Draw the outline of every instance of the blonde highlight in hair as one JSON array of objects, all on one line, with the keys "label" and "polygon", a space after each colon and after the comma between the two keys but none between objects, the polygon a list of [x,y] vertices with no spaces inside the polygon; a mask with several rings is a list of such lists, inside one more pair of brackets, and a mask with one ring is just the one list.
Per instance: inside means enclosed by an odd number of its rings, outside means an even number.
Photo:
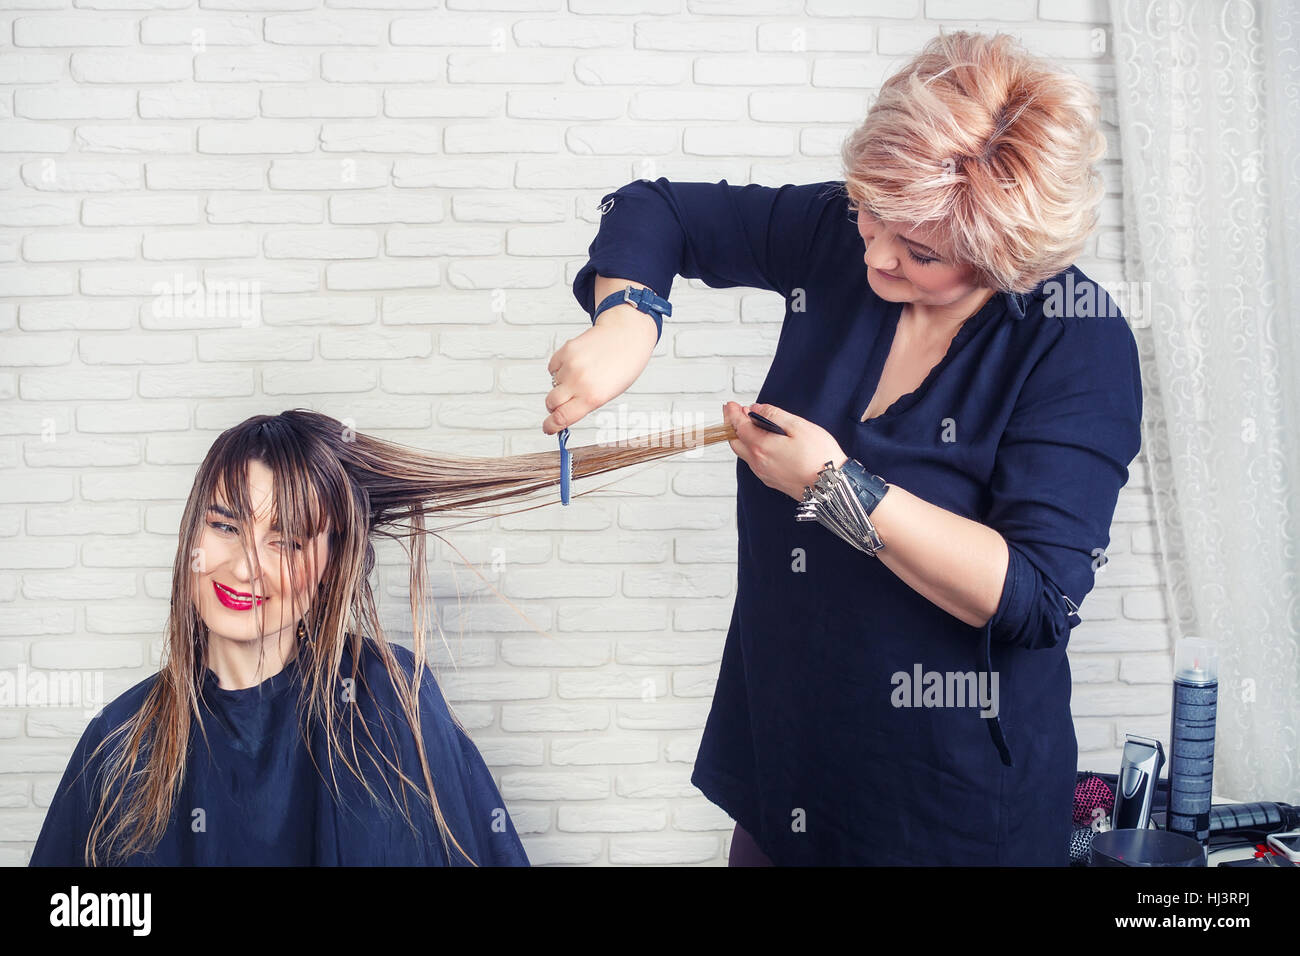
[{"label": "blonde highlight in hair", "polygon": [[844,140],[841,153],[846,191],[852,204],[887,222],[907,224],[937,223],[948,239],[954,261],[972,266],[979,286],[1024,294],[1075,262],[1096,225],[1105,184],[1096,165],[1107,149],[1096,92],[1083,80],[1025,52],[1012,35],[941,31],[918,55],[884,82],[863,123]]},{"label": "blonde highlight in hair", "polygon": [[[205,728],[200,714],[201,692],[208,669],[207,629],[198,610],[193,562],[209,505],[221,495],[238,516],[239,537],[255,575],[261,571],[256,548],[250,548],[251,507],[245,471],[250,461],[262,461],[273,473],[274,515],[288,536],[307,538],[328,531],[329,554],[313,599],[305,609],[291,608],[298,621],[296,655],[303,675],[297,710],[305,745],[315,732],[325,733],[329,767],[316,769],[337,788],[336,759],[376,798],[362,767],[394,770],[402,793],[388,793],[414,832],[408,789],[431,811],[448,861],[453,847],[466,861],[476,864],[452,833],[439,807],[422,736],[419,695],[427,667],[426,549],[427,517],[440,514],[456,520],[448,528],[498,515],[485,507],[499,502],[537,500],[558,506],[559,456],[557,451],[485,459],[442,456],[354,431],[334,418],[302,408],[276,414],[255,416],[219,435],[200,465],[181,519],[161,666],[138,711],[121,725],[109,729],[91,757],[105,751],[104,768],[92,785],[99,802],[85,848],[86,865],[112,864],[156,847],[166,830],[185,776],[191,727]],[[385,536],[402,544],[410,559],[410,604],[415,665],[409,680],[381,626],[369,576],[375,565],[374,536]],[[613,445],[598,444],[571,448],[573,478],[592,476],[736,438],[729,424],[697,429],[676,429]],[[389,757],[395,730],[381,719],[382,740],[376,740],[358,705],[366,686],[360,663],[366,638],[374,642],[421,760],[419,784]],[[356,693],[342,706],[335,691],[345,648],[350,649]],[[316,579],[309,548],[304,557],[309,580]]]}]

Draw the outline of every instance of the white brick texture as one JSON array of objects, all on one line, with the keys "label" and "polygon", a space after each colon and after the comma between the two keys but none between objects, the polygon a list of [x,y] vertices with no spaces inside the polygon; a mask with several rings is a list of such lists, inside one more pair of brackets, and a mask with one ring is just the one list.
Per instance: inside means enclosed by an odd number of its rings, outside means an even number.
[{"label": "white brick texture", "polygon": [[[880,81],[941,27],[1007,30],[1098,83],[1104,101],[1113,100],[1113,69],[1092,43],[1109,12],[1101,0],[455,0],[444,3],[353,0],[222,0],[218,3],[26,0],[5,5],[0,79],[0,453],[0,668],[95,669],[113,696],[156,670],[180,513],[197,465],[219,432],[250,415],[309,405],[390,439],[472,456],[556,450],[541,432],[550,354],[590,325],[568,288],[595,234],[600,196],[638,177],[776,184],[838,178],[838,144],[863,115]],[[431,575],[446,641],[432,650],[446,695],[491,768],[537,865],[724,864],[732,822],[689,782],[712,696],[735,592],[734,454],[724,445],[650,465],[587,497],[453,530],[430,542]],[[1108,562],[1071,641],[1081,756],[1107,761],[1126,731],[1167,719],[1168,618],[1145,469],[1139,459],[1118,507]],[[784,310],[773,294],[677,280],[674,313],[645,375],[607,411],[649,415],[690,408],[718,422],[724,400],[753,401],[776,346]],[[22,865],[85,718],[52,707],[0,708],[0,863]],[[1121,170],[1110,152],[1106,216],[1088,254],[1114,271],[1122,259]],[[381,548],[382,619],[401,639],[410,634],[402,554]],[[209,309],[212,290],[256,288],[256,317]],[[183,308],[191,289],[210,293],[197,310]]]}]

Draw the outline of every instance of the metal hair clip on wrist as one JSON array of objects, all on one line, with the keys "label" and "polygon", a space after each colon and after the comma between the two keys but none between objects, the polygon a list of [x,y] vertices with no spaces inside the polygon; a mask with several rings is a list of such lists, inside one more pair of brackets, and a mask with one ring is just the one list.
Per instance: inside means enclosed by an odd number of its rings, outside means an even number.
[{"label": "metal hair clip on wrist", "polygon": [[815,485],[804,489],[804,495],[796,510],[796,520],[818,522],[859,550],[873,556],[885,546],[868,517],[890,486],[879,477],[871,474],[857,460],[849,459],[839,469],[829,460],[819,472]]}]

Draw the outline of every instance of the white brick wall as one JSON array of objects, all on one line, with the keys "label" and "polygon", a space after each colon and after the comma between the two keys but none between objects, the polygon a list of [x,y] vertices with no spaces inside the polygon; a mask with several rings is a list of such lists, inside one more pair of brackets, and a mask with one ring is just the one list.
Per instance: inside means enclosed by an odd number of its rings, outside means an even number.
[{"label": "white brick wall", "polygon": [[[550,352],[588,325],[568,289],[594,232],[600,195],[636,177],[775,183],[834,178],[839,140],[861,117],[873,88],[941,26],[1011,31],[1109,92],[1114,89],[1105,0],[501,0],[194,3],[190,0],[75,5],[66,0],[11,0],[0,25],[0,508],[0,668],[95,669],[110,699],[156,668],[177,520],[196,465],[219,430],[248,416],[306,403],[378,434],[440,450],[484,456],[555,448],[539,431]],[[438,543],[431,575],[447,635],[442,683],[495,774],[536,864],[723,864],[731,823],[688,783],[734,598],[733,454],[725,446],[640,469],[603,494],[458,530],[449,541],[482,567],[490,588]],[[1118,507],[1109,557],[1073,637],[1074,706],[1084,766],[1115,770],[1124,732],[1167,729],[1167,624],[1146,472],[1139,459]],[[674,313],[648,371],[621,402],[629,413],[700,412],[715,421],[723,400],[752,400],[773,351],[782,313],[773,294],[677,282]],[[85,717],[78,710],[0,707],[0,863],[23,864]],[[159,313],[155,282],[178,295],[196,283],[261,283],[256,317]],[[1122,279],[1118,159],[1110,159],[1104,222],[1081,265],[1100,280]],[[402,630],[406,579],[398,550],[380,548],[385,623]],[[521,608],[543,637],[491,593],[494,587]],[[265,358],[230,362],[236,343]]]}]

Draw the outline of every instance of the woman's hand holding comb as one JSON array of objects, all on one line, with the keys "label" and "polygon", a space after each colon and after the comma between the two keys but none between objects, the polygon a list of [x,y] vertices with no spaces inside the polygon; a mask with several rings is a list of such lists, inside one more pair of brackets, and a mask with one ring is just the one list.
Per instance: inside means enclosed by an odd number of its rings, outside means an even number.
[{"label": "woman's hand holding comb", "polygon": [[[544,434],[553,435],[570,426],[624,392],[646,368],[656,344],[656,326],[652,319],[629,304],[621,304],[607,309],[599,314],[594,325],[566,343],[553,354],[547,367],[552,377],[553,386],[545,401],[549,415],[542,421]],[[595,284],[597,301],[614,289],[639,284],[600,276]]]}]

